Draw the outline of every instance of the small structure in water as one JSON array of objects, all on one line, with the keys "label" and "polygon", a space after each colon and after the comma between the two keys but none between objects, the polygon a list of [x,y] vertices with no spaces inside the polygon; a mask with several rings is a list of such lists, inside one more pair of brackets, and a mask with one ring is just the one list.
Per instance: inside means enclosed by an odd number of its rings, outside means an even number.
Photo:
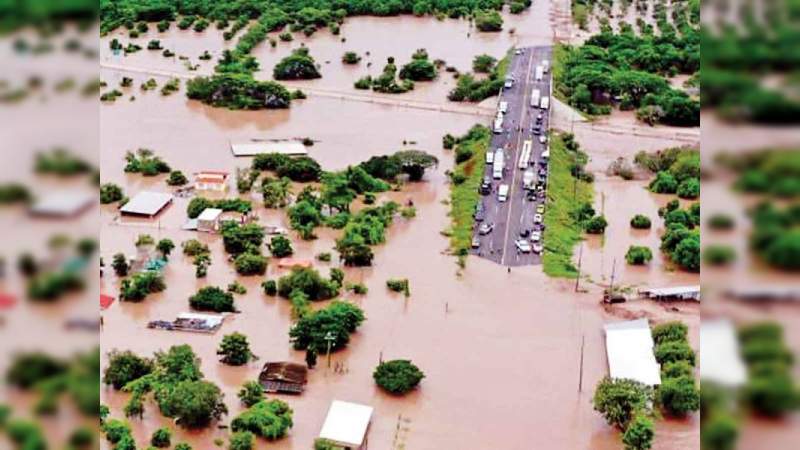
[{"label": "small structure in water", "polygon": [[700,301],[700,285],[696,286],[682,286],[666,288],[655,288],[640,290],[639,293],[649,299],[661,301],[682,301],[689,300]]},{"label": "small structure in water", "polygon": [[654,343],[647,318],[637,320],[608,323],[604,327],[606,338],[606,348],[610,377],[616,379],[629,379],[637,381],[649,386],[661,385],[660,368],[653,352]]},{"label": "small structure in water", "polygon": [[259,382],[267,393],[278,393],[299,394],[303,392],[307,379],[308,368],[304,365],[290,362],[268,362],[263,367],[259,377]]},{"label": "small structure in water", "polygon": [[223,209],[213,208],[205,208],[197,218],[197,231],[213,233],[219,231],[220,225],[220,219],[223,213]]},{"label": "small structure in water", "polygon": [[333,400],[330,407],[318,438],[324,439],[338,447],[345,449],[361,450],[367,448],[367,434],[373,411],[372,407],[365,405],[337,400]]},{"label": "small structure in water", "polygon": [[173,198],[172,194],[148,191],[142,191],[135,196],[119,210],[124,215],[130,215],[148,217],[152,218],[173,202]]},{"label": "small structure in water", "polygon": [[76,217],[93,206],[97,201],[94,195],[88,192],[78,191],[56,191],[48,194],[35,202],[31,207],[29,211],[31,215],[39,217],[54,218],[71,218]]},{"label": "small structure in water", "polygon": [[155,320],[148,323],[147,327],[151,329],[161,329],[171,331],[185,331],[211,334],[216,332],[221,326],[227,315],[216,315],[193,313],[182,313],[173,321]]},{"label": "small structure in water", "polygon": [[288,140],[255,141],[240,143],[230,143],[232,153],[237,157],[254,156],[264,153],[276,153],[291,156],[302,156],[308,154],[308,150],[301,142]]},{"label": "small structure in water", "polygon": [[230,176],[229,172],[219,171],[202,171],[194,174],[195,179],[194,188],[197,191],[210,191],[223,192],[228,189],[228,183]]}]

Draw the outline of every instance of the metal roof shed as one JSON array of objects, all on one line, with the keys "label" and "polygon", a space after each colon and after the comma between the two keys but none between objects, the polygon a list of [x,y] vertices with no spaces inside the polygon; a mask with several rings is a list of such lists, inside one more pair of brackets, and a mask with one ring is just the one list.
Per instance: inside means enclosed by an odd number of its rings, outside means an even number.
[{"label": "metal roof shed", "polygon": [[205,208],[197,218],[197,231],[213,232],[219,229],[220,218],[223,213],[223,209],[213,208]]},{"label": "metal roof shed", "polygon": [[89,192],[73,191],[60,191],[51,193],[34,203],[30,210],[30,213],[37,216],[58,217],[74,217],[86,210],[96,203],[97,200],[93,194]]},{"label": "metal roof shed", "polygon": [[121,213],[125,214],[152,217],[156,215],[168,205],[172,202],[173,198],[172,194],[147,191],[140,192],[120,209]]},{"label": "metal roof shed", "polygon": [[631,379],[649,386],[660,385],[660,366],[656,360],[653,351],[654,344],[647,319],[638,319],[638,320],[610,323],[604,326],[606,337],[606,346],[610,377],[618,379]]},{"label": "metal roof shed", "polygon": [[700,329],[700,349],[713,349],[713,351],[701,351],[700,356],[700,363],[699,368],[701,379],[715,382],[726,386],[735,387],[743,385],[747,379],[747,371],[740,355],[739,345],[734,328],[730,321],[723,319],[709,320],[703,320]]},{"label": "metal roof shed", "polygon": [[329,441],[336,445],[347,448],[360,449],[365,445],[367,432],[370,422],[373,408],[369,406],[337,400],[334,400],[331,405],[319,436],[321,438]]},{"label": "metal roof shed", "polygon": [[238,157],[249,156],[253,156],[264,153],[277,153],[292,156],[307,155],[308,151],[302,143],[294,141],[253,141],[255,142],[237,143],[231,143],[231,150],[234,155]]},{"label": "metal roof shed", "polygon": [[678,287],[658,288],[653,288],[640,291],[649,298],[659,300],[700,300],[700,286],[676,286]]}]

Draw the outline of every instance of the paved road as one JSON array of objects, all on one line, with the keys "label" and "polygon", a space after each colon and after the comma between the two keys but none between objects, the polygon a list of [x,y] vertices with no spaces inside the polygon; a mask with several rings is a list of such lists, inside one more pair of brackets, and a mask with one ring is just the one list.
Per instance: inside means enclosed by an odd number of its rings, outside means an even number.
[{"label": "paved road", "polygon": [[[540,179],[539,174],[541,155],[547,146],[539,142],[539,136],[531,132],[538,114],[542,113],[541,134],[546,135],[549,125],[549,110],[542,110],[530,106],[531,95],[534,89],[539,89],[542,97],[550,95],[550,79],[551,71],[547,71],[541,81],[535,80],[535,69],[545,60],[552,61],[552,47],[521,48],[522,53],[513,57],[508,73],[515,81],[512,87],[503,91],[498,102],[507,102],[508,109],[503,122],[503,133],[494,134],[491,143],[491,149],[503,148],[504,152],[505,167],[502,179],[492,181],[492,192],[481,199],[485,212],[483,222],[476,222],[475,234],[480,242],[480,246],[472,252],[504,266],[518,266],[538,264],[542,261],[540,255],[533,253],[520,253],[515,245],[523,230],[529,232],[534,230],[534,217],[537,205],[544,202],[543,197],[528,201],[522,183],[524,169],[519,169],[519,161],[525,141],[530,140],[532,149],[529,167],[536,172],[536,180]],[[509,186],[508,200],[503,202],[498,201],[498,188],[504,184]],[[494,229],[487,235],[480,235],[478,229],[481,223],[494,224]],[[492,165],[488,163],[485,176],[492,178]]]}]

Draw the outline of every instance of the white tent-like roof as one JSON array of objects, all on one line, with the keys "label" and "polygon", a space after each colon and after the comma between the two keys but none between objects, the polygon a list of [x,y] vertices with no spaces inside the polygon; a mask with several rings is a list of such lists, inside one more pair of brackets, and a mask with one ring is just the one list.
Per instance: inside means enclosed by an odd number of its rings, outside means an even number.
[{"label": "white tent-like roof", "polygon": [[130,214],[148,216],[154,216],[172,201],[173,197],[172,194],[148,191],[141,191],[119,210],[124,214]]},{"label": "white tent-like roof", "polygon": [[610,377],[618,379],[631,379],[649,386],[661,385],[660,366],[656,360],[653,351],[654,344],[647,318],[638,320],[612,323],[604,325],[606,337],[606,346]]},{"label": "white tent-like roof", "polygon": [[223,209],[213,208],[205,208],[197,218],[198,221],[214,221],[223,213]]},{"label": "white tent-like roof", "polygon": [[236,156],[254,156],[263,153],[277,153],[287,155],[306,155],[308,152],[306,148],[301,142],[291,141],[254,141],[256,142],[236,143],[231,143],[231,151]]},{"label": "white tent-like roof", "polygon": [[331,441],[336,444],[341,446],[358,448],[363,445],[372,415],[373,408],[369,406],[337,400],[333,400],[320,433],[319,437]]},{"label": "white tent-like roof", "polygon": [[700,352],[700,373],[701,379],[712,381],[726,386],[735,387],[744,384],[747,378],[746,368],[740,356],[738,343],[733,326],[728,320],[719,319],[707,321],[703,319],[700,330],[700,348],[709,350]]}]

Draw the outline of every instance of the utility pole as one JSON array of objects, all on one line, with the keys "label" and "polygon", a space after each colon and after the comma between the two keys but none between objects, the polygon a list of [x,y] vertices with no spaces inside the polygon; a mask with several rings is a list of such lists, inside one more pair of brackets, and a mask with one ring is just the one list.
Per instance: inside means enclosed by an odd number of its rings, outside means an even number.
[{"label": "utility pole", "polygon": [[615,278],[615,274],[616,258],[613,261],[612,266],[611,281],[610,279],[609,294],[610,296],[613,295],[613,287]]},{"label": "utility pole", "polygon": [[582,257],[583,242],[582,241],[579,250],[578,270],[578,274],[576,278],[575,288],[575,292],[578,292],[579,288],[579,283],[581,275]]},{"label": "utility pole", "polygon": [[324,339],[326,340],[327,344],[327,365],[329,369],[331,366],[331,349],[332,343],[335,338],[332,333],[330,331],[325,335]]},{"label": "utility pole", "polygon": [[583,371],[584,357],[584,353],[585,335],[582,335],[581,349],[580,360],[580,364],[579,385],[579,392],[582,392],[582,385]]}]

